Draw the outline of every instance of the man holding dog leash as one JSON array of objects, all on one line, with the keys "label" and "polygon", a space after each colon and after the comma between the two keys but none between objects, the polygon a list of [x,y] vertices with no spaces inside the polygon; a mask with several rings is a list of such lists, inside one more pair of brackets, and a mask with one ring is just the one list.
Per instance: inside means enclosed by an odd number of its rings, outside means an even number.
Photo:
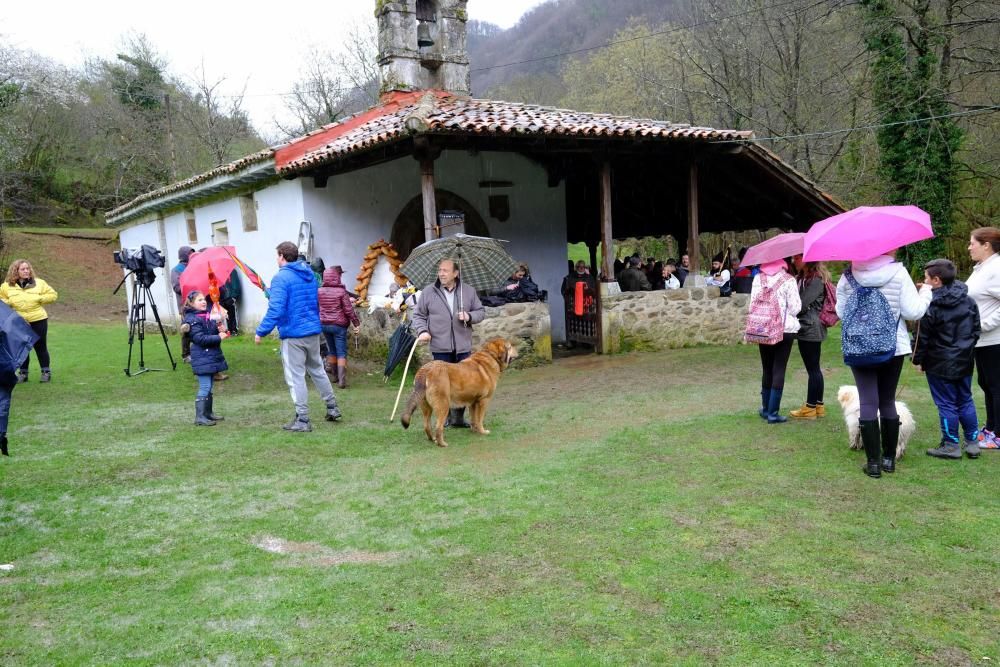
[{"label": "man holding dog leash", "polygon": [[[412,328],[417,334],[417,343],[429,343],[433,359],[456,364],[470,356],[472,349],[472,325],[481,322],[485,317],[485,310],[473,288],[461,283],[458,266],[455,260],[445,259],[439,263],[437,272],[438,280],[422,291],[412,317]],[[465,407],[450,410],[446,426],[468,428],[469,424],[464,420]]]}]

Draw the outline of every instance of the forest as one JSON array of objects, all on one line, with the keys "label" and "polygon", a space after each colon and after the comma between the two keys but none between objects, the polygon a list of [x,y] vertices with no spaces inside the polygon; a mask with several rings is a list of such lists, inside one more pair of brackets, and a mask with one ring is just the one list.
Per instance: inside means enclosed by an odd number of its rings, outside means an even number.
[{"label": "forest", "polygon": [[[997,173],[1000,156],[1000,0],[619,0],[550,0],[530,11],[509,30],[471,19],[467,28],[474,96],[754,131],[756,139],[847,205],[913,203],[931,212],[939,238],[919,251],[924,256],[964,245],[968,229],[1000,221]],[[283,99],[291,122],[265,131],[252,125],[239,97],[218,94],[220,80],[180,78],[170,72],[160,48],[141,35],[123,36],[121,51],[114,60],[94,59],[71,68],[0,42],[0,221],[16,225],[98,225],[103,212],[147,191],[206,170],[362,110],[377,101],[379,88],[375,21],[368,30],[359,30],[337,51],[312,51],[299,71],[289,72],[292,93]]]}]

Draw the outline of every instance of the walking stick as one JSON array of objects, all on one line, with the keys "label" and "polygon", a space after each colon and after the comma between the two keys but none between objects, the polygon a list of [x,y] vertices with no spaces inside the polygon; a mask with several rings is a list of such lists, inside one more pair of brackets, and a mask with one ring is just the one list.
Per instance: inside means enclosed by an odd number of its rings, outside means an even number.
[{"label": "walking stick", "polygon": [[395,414],[398,406],[405,382],[408,370],[410,364],[418,342],[415,340],[412,346],[407,359],[404,369],[403,377],[402,377],[401,382],[390,418],[390,424],[394,421]]}]

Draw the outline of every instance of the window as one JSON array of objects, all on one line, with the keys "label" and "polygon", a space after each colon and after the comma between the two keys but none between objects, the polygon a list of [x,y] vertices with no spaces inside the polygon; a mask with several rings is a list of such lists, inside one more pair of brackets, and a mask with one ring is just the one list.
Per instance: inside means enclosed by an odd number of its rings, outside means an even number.
[{"label": "window", "polygon": [[185,211],[185,219],[187,227],[188,241],[191,244],[197,244],[198,241],[197,236],[197,230],[194,211]]},{"label": "window", "polygon": [[256,209],[256,203],[252,195],[239,196],[242,225],[243,232],[257,231],[258,227]]},{"label": "window", "polygon": [[224,220],[212,223],[211,227],[212,231],[212,243],[216,246],[220,246],[229,245],[227,221]]}]

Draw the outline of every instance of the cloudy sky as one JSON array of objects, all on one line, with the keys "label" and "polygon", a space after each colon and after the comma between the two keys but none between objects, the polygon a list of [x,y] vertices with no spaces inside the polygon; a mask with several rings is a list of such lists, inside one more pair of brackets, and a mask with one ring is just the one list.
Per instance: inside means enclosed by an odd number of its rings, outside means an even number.
[{"label": "cloudy sky", "polygon": [[[159,52],[167,58],[169,71],[179,77],[193,77],[204,63],[209,82],[225,77],[225,92],[237,94],[246,82],[245,105],[258,128],[270,133],[271,118],[282,113],[281,93],[288,92],[297,77],[304,55],[312,47],[334,49],[353,28],[373,22],[375,0],[331,0],[321,3],[271,3],[260,9],[247,2],[175,0],[170,3],[152,3],[118,0],[73,1],[13,0],[0,2],[0,40],[16,47],[33,51],[69,65],[79,65],[88,57],[113,57],[122,42],[122,35],[144,33]],[[469,0],[469,18],[495,23],[504,28],[512,27],[524,13],[544,0]]]}]

